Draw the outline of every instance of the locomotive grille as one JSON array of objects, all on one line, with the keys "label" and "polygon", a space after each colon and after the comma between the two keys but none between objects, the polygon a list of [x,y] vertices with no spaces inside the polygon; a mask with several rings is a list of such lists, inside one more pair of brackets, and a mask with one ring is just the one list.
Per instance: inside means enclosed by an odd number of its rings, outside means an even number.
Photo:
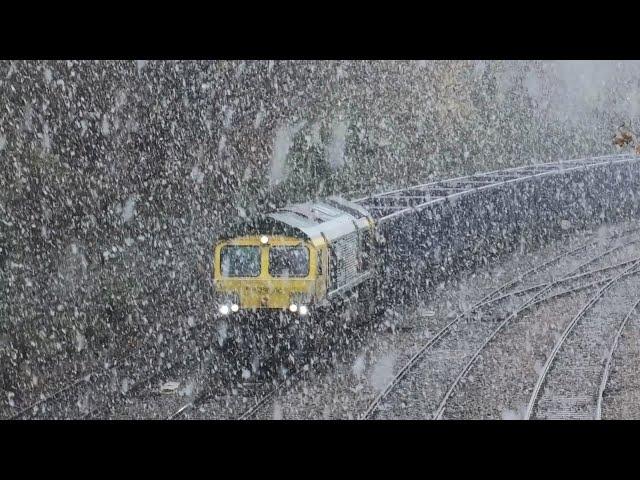
[{"label": "locomotive grille", "polygon": [[337,240],[331,244],[332,252],[335,256],[336,282],[335,289],[341,286],[356,279],[358,275],[357,266],[358,268],[358,258],[357,245],[358,237],[355,231]]}]

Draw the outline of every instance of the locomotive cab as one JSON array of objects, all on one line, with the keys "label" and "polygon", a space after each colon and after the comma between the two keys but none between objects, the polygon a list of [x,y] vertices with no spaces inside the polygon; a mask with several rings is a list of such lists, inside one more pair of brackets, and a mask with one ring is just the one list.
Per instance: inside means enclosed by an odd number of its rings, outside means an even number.
[{"label": "locomotive cab", "polygon": [[330,305],[336,297],[348,295],[360,284],[373,275],[372,248],[374,223],[367,211],[360,206],[337,197],[329,197],[326,201],[291,205],[272,213],[244,220],[230,227],[214,246],[213,274],[217,313],[224,316],[250,311],[288,312],[297,316],[304,316],[317,307]]},{"label": "locomotive cab", "polygon": [[219,312],[224,315],[244,309],[254,310],[259,309],[286,310],[302,315],[306,315],[310,306],[323,298],[326,291],[326,265],[326,257],[320,248],[311,242],[290,236],[262,234],[238,237],[220,242],[215,246],[214,263],[214,283],[219,295]]}]

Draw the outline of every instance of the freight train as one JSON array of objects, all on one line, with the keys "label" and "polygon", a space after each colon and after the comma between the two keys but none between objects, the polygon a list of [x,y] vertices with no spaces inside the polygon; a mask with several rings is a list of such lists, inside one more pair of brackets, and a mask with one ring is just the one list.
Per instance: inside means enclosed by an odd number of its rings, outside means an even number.
[{"label": "freight train", "polygon": [[640,156],[624,154],[529,165],[428,183],[348,201],[336,195],[321,201],[292,205],[238,224],[226,232],[215,245],[213,274],[217,315],[228,318],[257,314],[275,314],[300,319],[356,300],[362,317],[369,318],[385,309],[385,302],[401,303],[402,297],[415,295],[464,271],[476,271],[493,258],[517,248],[529,248],[582,228],[590,228],[601,223],[637,218],[640,212]]}]

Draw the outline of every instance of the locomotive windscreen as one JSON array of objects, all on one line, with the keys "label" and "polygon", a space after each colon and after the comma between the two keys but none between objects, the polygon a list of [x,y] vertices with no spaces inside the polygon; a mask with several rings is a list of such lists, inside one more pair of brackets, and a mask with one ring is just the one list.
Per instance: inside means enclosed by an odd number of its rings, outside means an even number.
[{"label": "locomotive windscreen", "polygon": [[259,275],[261,270],[260,257],[260,248],[256,246],[226,246],[221,249],[221,272],[223,276],[230,277],[255,277]]},{"label": "locomotive windscreen", "polygon": [[301,246],[297,247],[279,246],[272,246],[269,251],[269,272],[272,277],[306,277],[309,272],[309,251],[307,247]]}]

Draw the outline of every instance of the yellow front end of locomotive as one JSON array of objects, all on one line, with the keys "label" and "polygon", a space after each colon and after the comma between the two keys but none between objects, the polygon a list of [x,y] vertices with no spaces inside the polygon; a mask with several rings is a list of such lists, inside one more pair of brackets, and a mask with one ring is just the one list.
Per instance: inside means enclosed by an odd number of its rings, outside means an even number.
[{"label": "yellow front end of locomotive", "polygon": [[221,313],[226,315],[244,310],[254,310],[263,309],[300,311],[306,313],[309,306],[323,299],[326,294],[326,249],[293,237],[279,236],[253,235],[222,241],[215,246],[213,275],[218,307]]}]

